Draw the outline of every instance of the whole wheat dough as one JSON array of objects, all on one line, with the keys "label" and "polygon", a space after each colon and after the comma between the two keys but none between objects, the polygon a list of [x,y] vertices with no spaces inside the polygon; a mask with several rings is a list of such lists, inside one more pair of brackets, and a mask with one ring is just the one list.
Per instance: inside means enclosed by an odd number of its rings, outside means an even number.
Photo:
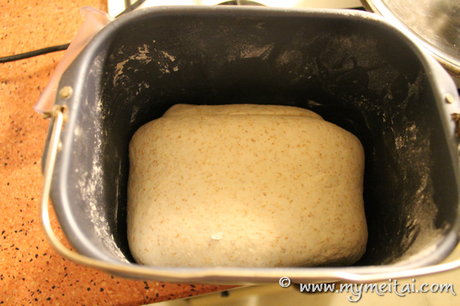
[{"label": "whole wheat dough", "polygon": [[128,190],[128,238],[131,251],[137,262],[147,265],[193,267],[228,266],[251,267],[342,265],[355,263],[366,252],[367,230],[363,204],[364,152],[359,140],[352,134],[324,120],[317,114],[300,108],[281,106],[243,105],[205,106],[175,105],[160,118],[146,124],[135,133],[129,146],[130,168]]}]

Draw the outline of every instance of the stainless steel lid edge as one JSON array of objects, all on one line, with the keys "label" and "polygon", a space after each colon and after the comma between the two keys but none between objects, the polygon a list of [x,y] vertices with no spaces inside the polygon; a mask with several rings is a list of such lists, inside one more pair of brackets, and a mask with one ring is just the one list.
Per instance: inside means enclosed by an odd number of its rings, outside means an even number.
[{"label": "stainless steel lid edge", "polygon": [[405,24],[398,18],[392,12],[385,3],[380,0],[360,0],[366,10],[369,10],[382,16],[412,39],[422,46],[424,48],[441,63],[441,65],[447,69],[454,77],[460,77],[460,70],[459,63],[456,63],[453,57],[445,52],[427,42],[424,38],[407,28]]}]

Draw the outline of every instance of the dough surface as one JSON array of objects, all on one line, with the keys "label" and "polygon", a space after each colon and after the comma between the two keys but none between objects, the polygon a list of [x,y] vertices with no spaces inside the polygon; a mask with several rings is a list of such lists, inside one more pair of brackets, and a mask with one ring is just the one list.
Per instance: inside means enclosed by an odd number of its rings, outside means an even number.
[{"label": "dough surface", "polygon": [[346,265],[356,262],[365,252],[367,240],[367,227],[364,211],[363,194],[364,152],[360,142],[354,135],[331,123],[324,121],[319,115],[301,108],[282,106],[243,105],[199,106],[177,104],[169,109],[163,116],[142,126],[132,138],[129,149],[130,167],[128,187],[128,239],[132,255],[138,263],[155,266],[206,267],[218,266],[251,267]]}]

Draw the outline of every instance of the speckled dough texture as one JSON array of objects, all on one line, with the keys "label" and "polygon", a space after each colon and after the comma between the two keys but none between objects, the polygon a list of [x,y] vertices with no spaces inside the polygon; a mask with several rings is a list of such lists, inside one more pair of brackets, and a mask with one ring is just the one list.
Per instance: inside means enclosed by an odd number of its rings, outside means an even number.
[{"label": "speckled dough texture", "polygon": [[355,263],[366,251],[367,231],[363,202],[364,152],[360,142],[354,135],[331,123],[325,121],[318,115],[305,109],[284,106],[238,105],[205,106],[175,105],[161,117],[142,126],[134,135],[130,144],[130,170],[128,188],[128,238],[132,254],[139,263],[156,266],[207,267],[217,266],[254,267],[345,265]]}]

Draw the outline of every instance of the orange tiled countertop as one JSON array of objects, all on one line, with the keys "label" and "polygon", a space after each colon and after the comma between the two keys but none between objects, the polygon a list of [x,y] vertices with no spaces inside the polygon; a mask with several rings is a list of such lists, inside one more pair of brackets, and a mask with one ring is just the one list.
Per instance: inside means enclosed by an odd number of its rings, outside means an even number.
[{"label": "orange tiled countertop", "polygon": [[[0,64],[0,211],[0,305],[136,305],[185,297],[192,295],[226,289],[230,286],[209,286],[136,281],[115,277],[100,271],[77,265],[63,258],[49,246],[41,229],[38,213],[38,206],[42,185],[41,158],[49,121],[41,118],[32,108],[64,52],[62,51],[24,60]],[[1,0],[0,5],[0,56],[16,54],[51,46],[69,43],[82,23],[79,11],[81,7],[88,6],[106,10],[106,0],[13,1]],[[58,237],[64,238],[58,229]],[[58,228],[57,222],[53,219],[54,226]]]}]

